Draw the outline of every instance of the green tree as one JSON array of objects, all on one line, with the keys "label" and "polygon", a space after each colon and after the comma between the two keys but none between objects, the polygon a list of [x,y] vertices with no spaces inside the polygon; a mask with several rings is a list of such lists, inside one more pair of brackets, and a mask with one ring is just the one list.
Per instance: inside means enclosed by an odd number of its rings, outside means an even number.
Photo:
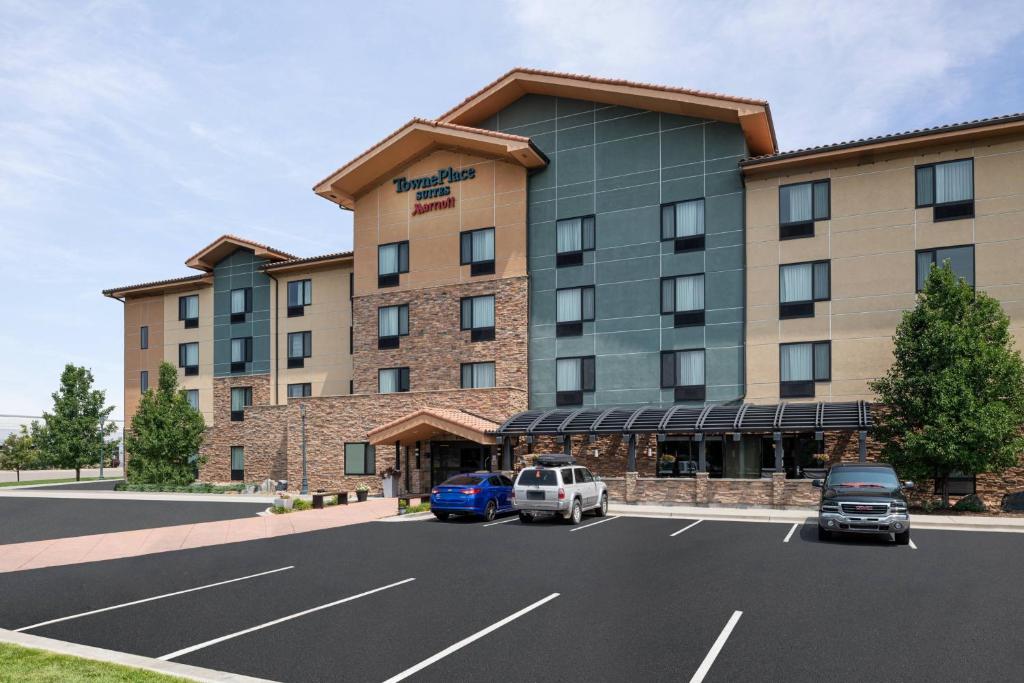
[{"label": "green tree", "polygon": [[52,414],[44,412],[42,426],[33,424],[33,438],[49,464],[57,468],[74,469],[78,481],[81,468],[98,463],[101,455],[108,452],[110,445],[106,438],[117,431],[117,424],[106,421],[115,407],[106,405],[105,391],[93,388],[94,378],[90,370],[68,363],[61,374],[60,387],[52,396],[54,405]]},{"label": "green tree", "polygon": [[184,485],[193,482],[195,468],[202,464],[202,460],[197,456],[206,426],[202,414],[191,406],[182,390],[178,389],[177,370],[172,364],[164,362],[160,365],[158,387],[144,392],[125,438],[127,460],[126,477],[133,483],[146,483]]},{"label": "green tree", "polygon": [[0,445],[0,470],[16,470],[16,480],[20,482],[20,470],[30,469],[39,464],[40,460],[32,435],[28,429],[23,424],[20,433],[10,433]]},{"label": "green tree", "polygon": [[875,435],[883,444],[882,457],[905,475],[918,479],[937,478],[945,505],[949,503],[948,478],[953,471],[967,473],[998,472],[1016,464],[1024,445],[1021,428],[1024,423],[1024,366],[1009,329],[1009,320],[998,301],[956,277],[947,262],[940,268],[932,268],[915,308],[904,313],[894,337],[894,361],[886,375],[870,384],[886,407],[878,413]]}]

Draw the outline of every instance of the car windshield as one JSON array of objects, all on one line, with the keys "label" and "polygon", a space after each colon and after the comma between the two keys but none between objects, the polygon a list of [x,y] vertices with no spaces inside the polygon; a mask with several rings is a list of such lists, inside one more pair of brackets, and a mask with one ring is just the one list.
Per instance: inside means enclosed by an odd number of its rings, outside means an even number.
[{"label": "car windshield", "polygon": [[518,483],[520,485],[530,485],[557,486],[557,480],[555,470],[549,469],[533,468],[535,469],[525,469],[520,473]]},{"label": "car windshield", "polygon": [[444,486],[467,486],[477,485],[482,482],[483,478],[474,476],[459,475],[450,478],[443,483]]},{"label": "car windshield", "polygon": [[899,487],[898,479],[892,470],[881,468],[866,468],[862,469],[842,469],[833,471],[829,474],[827,485],[832,488],[874,488],[895,489]]}]

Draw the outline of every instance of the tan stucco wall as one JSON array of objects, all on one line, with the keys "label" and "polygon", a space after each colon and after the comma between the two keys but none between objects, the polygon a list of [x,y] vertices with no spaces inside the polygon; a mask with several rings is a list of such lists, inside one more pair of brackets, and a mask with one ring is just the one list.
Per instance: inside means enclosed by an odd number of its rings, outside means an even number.
[{"label": "tan stucco wall", "polygon": [[[376,187],[356,200],[354,222],[355,284],[356,296],[377,293],[377,244],[409,240],[409,273],[401,274],[400,285],[391,291],[526,275],[526,170],[520,166],[446,150],[438,150],[391,174]],[[410,179],[431,174],[449,166],[457,169],[476,168],[475,178],[452,183],[450,196],[455,198],[455,207],[412,216],[417,191],[397,192],[391,179],[403,176]],[[460,231],[495,226],[495,275],[470,277],[470,267],[459,265],[459,235]],[[420,201],[437,201],[444,197]]]},{"label": "tan stucco wall", "polygon": [[[866,385],[891,365],[892,336],[903,312],[915,304],[915,250],[943,246],[975,245],[975,286],[1000,299],[1019,340],[1024,338],[1024,272],[1019,265],[1024,249],[1024,136],[953,146],[941,146],[796,173],[747,176],[747,399],[756,403],[779,401],[779,342],[832,340],[832,382],[818,383],[814,400],[841,401],[873,397]],[[915,165],[969,157],[975,158],[975,218],[932,223],[932,208],[915,209]],[[778,241],[778,185],[825,178],[831,179],[831,220],[817,222],[814,238]],[[816,303],[815,318],[779,320],[778,265],[818,259],[831,259],[831,301]]]},{"label": "tan stucco wall", "polygon": [[[125,423],[129,428],[141,397],[140,374],[143,370],[149,371],[149,387],[156,388],[158,379],[159,365],[164,356],[163,338],[164,318],[163,298],[161,295],[127,298],[124,303],[124,403]],[[149,327],[148,350],[141,349],[141,334],[140,329],[143,325]]]},{"label": "tan stucco wall", "polygon": [[[213,424],[213,368],[214,364],[213,349],[213,287],[205,287],[201,289],[171,292],[163,295],[164,337],[164,351],[163,358],[177,368],[179,357],[179,344],[199,341],[199,374],[195,376],[185,376],[183,369],[178,368],[179,386],[182,390],[199,389],[199,406],[207,425]],[[178,319],[178,297],[199,294],[199,328],[185,329],[184,322]]]},{"label": "tan stucco wall", "polygon": [[[276,404],[287,403],[287,384],[310,383],[313,397],[349,394],[349,383],[352,377],[352,359],[349,349],[349,328],[351,324],[350,283],[351,265],[327,267],[273,274],[278,280],[276,298],[277,342],[271,349],[271,387],[278,373]],[[305,359],[304,368],[287,369],[287,338],[288,332],[312,331],[312,357]],[[312,304],[305,307],[304,316],[287,318],[287,282],[305,279],[312,279]]]}]

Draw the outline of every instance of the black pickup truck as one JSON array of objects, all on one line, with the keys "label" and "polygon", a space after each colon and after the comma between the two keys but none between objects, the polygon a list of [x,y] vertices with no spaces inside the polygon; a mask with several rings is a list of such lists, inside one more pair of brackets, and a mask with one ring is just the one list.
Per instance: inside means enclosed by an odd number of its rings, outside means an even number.
[{"label": "black pickup truck", "polygon": [[913,487],[913,482],[901,482],[890,465],[878,463],[833,464],[825,480],[815,479],[812,485],[822,488],[818,519],[819,540],[828,540],[834,533],[875,534],[893,534],[896,543],[900,545],[910,544],[910,524],[905,491]]}]

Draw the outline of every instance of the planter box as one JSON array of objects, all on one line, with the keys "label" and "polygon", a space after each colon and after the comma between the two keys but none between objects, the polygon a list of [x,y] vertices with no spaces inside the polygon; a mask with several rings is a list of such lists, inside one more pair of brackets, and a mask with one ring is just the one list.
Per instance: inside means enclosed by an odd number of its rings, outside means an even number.
[{"label": "planter box", "polygon": [[292,509],[294,500],[290,498],[275,498],[273,504],[276,507],[282,507],[286,509]]}]

